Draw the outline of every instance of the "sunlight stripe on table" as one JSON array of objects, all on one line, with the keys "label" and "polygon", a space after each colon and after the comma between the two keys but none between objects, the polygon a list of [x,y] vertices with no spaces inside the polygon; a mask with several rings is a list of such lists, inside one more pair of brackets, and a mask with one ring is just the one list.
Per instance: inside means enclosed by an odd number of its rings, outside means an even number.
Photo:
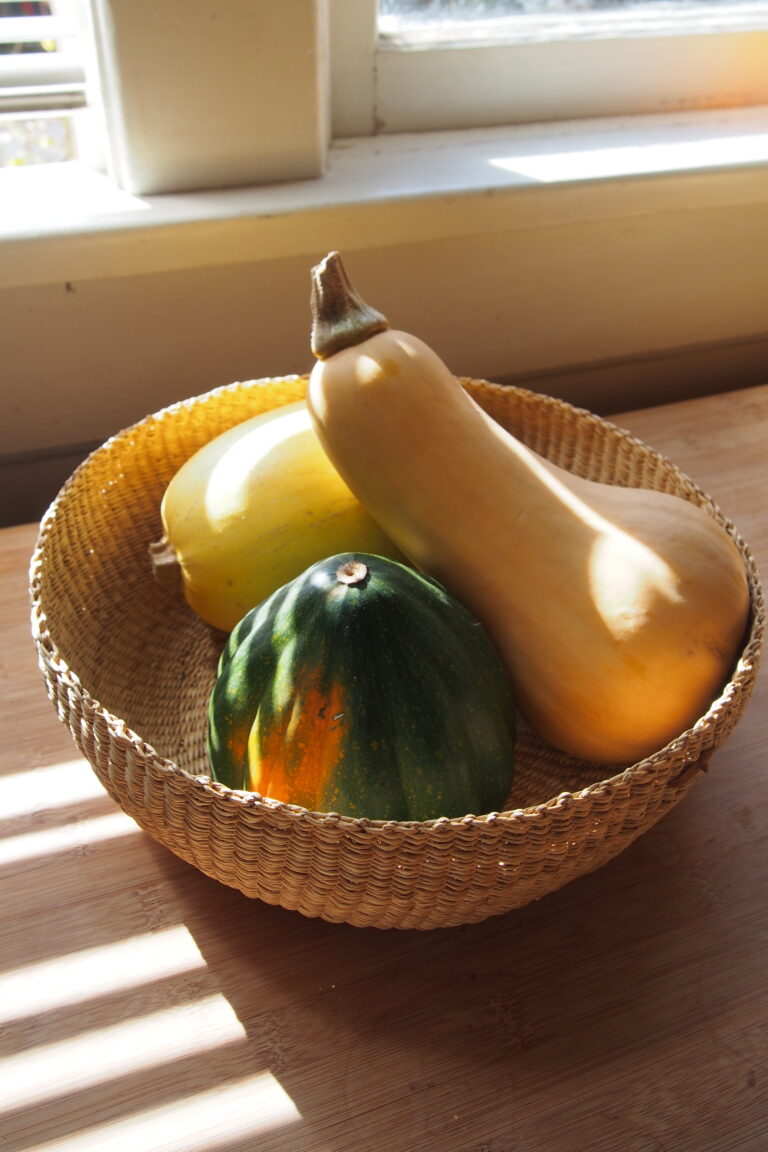
[{"label": "sunlight stripe on table", "polygon": [[109,797],[86,760],[80,759],[34,768],[0,777],[0,819],[5,820],[14,819],[36,812],[81,803],[102,796],[109,803]]},{"label": "sunlight stripe on table", "polygon": [[301,1122],[301,1114],[291,1098],[271,1072],[264,1071],[236,1081],[231,1081],[109,1123],[76,1132],[64,1137],[35,1145],[35,1152],[137,1152],[218,1152],[231,1146],[234,1141],[249,1140],[254,1151],[269,1147],[258,1138]]},{"label": "sunlight stripe on table", "polygon": [[39,1015],[115,993],[127,991],[152,982],[186,974],[207,966],[187,926],[179,924],[63,955],[59,955],[0,974],[0,1026],[33,1015]]},{"label": "sunlight stripe on table", "polygon": [[140,833],[138,825],[124,812],[117,811],[100,817],[76,821],[50,828],[0,839],[0,866],[22,863],[26,861],[125,836]]},{"label": "sunlight stripe on table", "polygon": [[99,1029],[86,1030],[73,1038],[34,1047],[3,1060],[3,1072],[0,1078],[0,1114],[36,1106],[52,1097],[74,1094],[85,1089],[208,1051],[244,1038],[245,1030],[225,997],[218,993],[190,1003],[165,1009]]}]

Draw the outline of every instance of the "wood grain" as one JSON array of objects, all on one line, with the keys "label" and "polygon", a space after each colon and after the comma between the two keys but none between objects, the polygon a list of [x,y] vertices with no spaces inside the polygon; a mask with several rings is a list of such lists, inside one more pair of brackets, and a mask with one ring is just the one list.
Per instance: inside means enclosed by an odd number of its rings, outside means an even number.
[{"label": "wood grain", "polygon": [[[474,927],[425,933],[366,930],[328,924],[253,902],[205,878],[147,837],[104,794],[44,696],[27,622],[27,569],[36,527],[24,526],[0,532],[0,663],[3,737],[0,747],[0,1146],[3,1150],[187,1152],[674,1152],[760,1152],[768,1146],[768,824],[766,687],[763,674],[740,725],[684,802],[611,864],[531,906]],[[768,386],[617,416],[615,421],[673,459],[716,499],[750,544],[764,572],[768,570]]]}]

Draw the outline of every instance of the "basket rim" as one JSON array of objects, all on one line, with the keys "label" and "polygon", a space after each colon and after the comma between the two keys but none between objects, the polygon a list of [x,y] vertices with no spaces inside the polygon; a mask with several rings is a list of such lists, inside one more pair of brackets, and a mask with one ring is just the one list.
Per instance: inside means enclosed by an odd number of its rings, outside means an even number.
[{"label": "basket rim", "polygon": [[509,393],[514,392],[523,402],[565,412],[580,421],[592,422],[665,466],[684,482],[698,503],[723,526],[735,542],[744,563],[750,590],[750,620],[732,676],[708,709],[696,722],[654,753],[628,766],[604,765],[610,774],[574,792],[563,791],[547,800],[524,807],[420,821],[383,820],[315,810],[266,797],[257,792],[232,789],[204,774],[194,774],[158,753],[156,749],[88,692],[57,650],[41,600],[41,580],[46,544],[56,519],[57,510],[88,463],[140,429],[169,418],[179,411],[214,400],[219,396],[266,385],[307,381],[306,373],[233,382],[167,406],[118,431],[85,457],[61,488],[42,517],[28,570],[32,636],[42,671],[81,699],[85,712],[102,720],[112,736],[132,747],[148,767],[183,779],[193,788],[199,788],[226,803],[325,827],[331,825],[345,831],[381,831],[423,834],[464,827],[506,827],[545,818],[603,796],[634,780],[657,776],[667,769],[667,784],[708,757],[708,751],[686,751],[686,747],[697,735],[706,738],[732,697],[741,691],[745,704],[752,690],[760,664],[765,628],[765,599],[757,564],[745,540],[708,494],[670,459],[613,422],[566,401],[513,385],[503,385],[473,377],[456,377],[464,387]]}]

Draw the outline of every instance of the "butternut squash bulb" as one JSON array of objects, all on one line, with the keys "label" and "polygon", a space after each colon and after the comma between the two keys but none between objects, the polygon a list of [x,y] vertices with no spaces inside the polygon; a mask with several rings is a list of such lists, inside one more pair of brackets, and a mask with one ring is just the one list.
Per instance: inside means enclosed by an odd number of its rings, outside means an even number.
[{"label": "butternut squash bulb", "polygon": [[330,463],[315,434],[304,399],[244,421],[214,438],[187,460],[170,481],[160,506],[165,538],[152,549],[157,573],[166,565],[179,572],[184,595],[191,608],[212,626],[229,632],[245,614],[317,560],[344,550],[360,550],[402,560],[401,554],[358,501]]},{"label": "butternut squash bulb", "polygon": [[506,663],[520,710],[545,741],[577,758],[605,763],[630,764],[660,749],[703,715],[729,677],[744,635],[749,611],[748,583],[738,549],[726,531],[701,509],[679,497],[655,491],[621,488],[578,478],[543,459],[493,421],[469,395],[434,352],[414,336],[390,329],[385,318],[364,304],[349,283],[338,254],[332,253],[313,272],[313,350],[317,358],[309,381],[308,406],[321,443],[350,488],[412,562],[446,586],[483,623]]}]

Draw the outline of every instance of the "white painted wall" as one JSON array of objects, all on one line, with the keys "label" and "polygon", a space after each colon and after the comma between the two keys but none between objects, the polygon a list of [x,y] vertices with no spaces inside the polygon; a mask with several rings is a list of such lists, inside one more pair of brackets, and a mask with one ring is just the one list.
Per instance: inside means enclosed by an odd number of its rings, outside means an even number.
[{"label": "white painted wall", "polygon": [[610,375],[602,374],[599,395],[586,389],[585,366],[647,360],[715,345],[761,340],[768,335],[768,170],[763,164],[544,184],[497,170],[496,184],[487,175],[487,156],[497,151],[501,140],[485,134],[475,151],[464,144],[449,160],[446,150],[416,164],[406,138],[384,150],[376,140],[337,146],[329,174],[321,180],[239,193],[136,199],[135,210],[100,216],[93,207],[85,224],[67,221],[41,238],[32,227],[3,239],[0,272],[0,342],[7,403],[0,429],[0,455],[101,439],[166,403],[238,379],[309,369],[309,271],[330,248],[341,249],[358,288],[398,326],[415,332],[434,346],[455,372],[479,377],[526,379],[557,375],[559,393],[586,405],[614,411],[659,397],[650,378],[643,392],[638,374],[628,395],[620,372],[611,396]]}]

